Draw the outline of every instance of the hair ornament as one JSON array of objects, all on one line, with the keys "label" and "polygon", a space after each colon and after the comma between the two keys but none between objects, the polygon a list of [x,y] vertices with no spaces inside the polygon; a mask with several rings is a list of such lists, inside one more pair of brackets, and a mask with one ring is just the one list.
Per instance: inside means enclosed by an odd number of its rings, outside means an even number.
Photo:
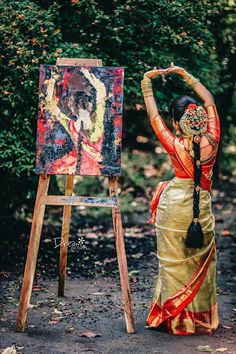
[{"label": "hair ornament", "polygon": [[206,111],[203,107],[196,104],[188,104],[188,105],[183,114],[179,122],[180,127],[185,135],[189,136],[193,136],[197,135],[197,137],[194,137],[194,141],[199,144],[200,140],[199,134],[200,135],[201,135],[206,132],[207,128],[207,115]]}]

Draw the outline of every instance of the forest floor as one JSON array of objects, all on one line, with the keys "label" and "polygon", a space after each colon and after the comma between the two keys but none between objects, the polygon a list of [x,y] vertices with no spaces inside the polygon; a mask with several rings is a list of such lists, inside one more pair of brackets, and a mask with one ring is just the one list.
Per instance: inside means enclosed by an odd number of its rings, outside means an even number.
[{"label": "forest floor", "polygon": [[[94,226],[79,223],[79,214],[73,215],[69,249],[67,286],[65,298],[57,298],[57,268],[59,249],[58,245],[59,227],[55,233],[50,220],[46,222],[43,231],[36,274],[28,317],[27,327],[25,333],[16,333],[15,324],[28,237],[22,235],[21,239],[9,246],[9,251],[6,257],[5,268],[1,275],[0,353],[7,347],[15,346],[17,353],[31,354],[72,353],[115,353],[144,353],[163,354],[211,352],[236,353],[236,233],[235,229],[236,219],[236,191],[229,186],[228,190],[213,190],[213,210],[216,220],[216,232],[218,259],[217,288],[220,322],[219,328],[211,335],[175,336],[155,330],[147,329],[145,321],[149,310],[157,270],[155,226],[146,224],[148,214],[133,214],[128,223],[125,217],[123,222],[131,287],[136,333],[127,335],[122,308],[119,277],[111,219]],[[61,208],[55,209],[51,211],[54,223],[60,219]]]}]

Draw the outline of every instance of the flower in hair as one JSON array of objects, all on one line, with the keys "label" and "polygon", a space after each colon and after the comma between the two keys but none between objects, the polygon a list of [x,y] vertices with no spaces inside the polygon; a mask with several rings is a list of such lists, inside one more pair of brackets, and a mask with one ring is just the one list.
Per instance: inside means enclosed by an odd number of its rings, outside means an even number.
[{"label": "flower in hair", "polygon": [[188,104],[187,109],[193,109],[198,107],[198,105],[196,104]]},{"label": "flower in hair", "polygon": [[206,132],[207,128],[207,115],[206,111],[203,107],[196,104],[189,104],[186,108],[179,122],[180,128],[182,129],[183,133],[189,136],[197,135],[201,135]]}]

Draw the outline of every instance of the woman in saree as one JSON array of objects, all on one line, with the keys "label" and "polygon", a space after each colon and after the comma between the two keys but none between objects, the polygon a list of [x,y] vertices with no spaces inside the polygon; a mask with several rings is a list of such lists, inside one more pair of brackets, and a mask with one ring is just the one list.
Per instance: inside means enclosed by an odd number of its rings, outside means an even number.
[{"label": "woman in saree", "polygon": [[[156,226],[157,244],[158,272],[155,289],[151,302],[151,306],[146,321],[149,328],[161,328],[174,335],[209,334],[216,330],[219,324],[216,290],[216,268],[217,256],[215,238],[215,221],[211,208],[212,171],[216,158],[220,136],[220,124],[216,106],[212,95],[199,80],[182,68],[172,64],[170,68],[153,70],[145,73],[141,85],[145,103],[150,122],[157,137],[170,157],[174,171],[175,176],[172,180],[159,183],[151,201],[151,216],[147,222]],[[176,135],[169,130],[161,117],[153,95],[151,79],[158,75],[179,74],[204,103],[200,106],[194,97],[181,95],[172,100],[169,109]]]}]

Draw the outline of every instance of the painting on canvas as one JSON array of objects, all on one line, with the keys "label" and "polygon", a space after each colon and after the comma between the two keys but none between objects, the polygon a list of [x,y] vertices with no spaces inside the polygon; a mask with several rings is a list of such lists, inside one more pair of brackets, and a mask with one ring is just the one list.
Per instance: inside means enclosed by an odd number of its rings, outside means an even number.
[{"label": "painting on canvas", "polygon": [[124,67],[71,66],[40,65],[39,98],[37,130],[37,142],[36,173],[87,175],[96,175],[117,176],[121,174],[121,149],[122,129],[123,95]]}]

